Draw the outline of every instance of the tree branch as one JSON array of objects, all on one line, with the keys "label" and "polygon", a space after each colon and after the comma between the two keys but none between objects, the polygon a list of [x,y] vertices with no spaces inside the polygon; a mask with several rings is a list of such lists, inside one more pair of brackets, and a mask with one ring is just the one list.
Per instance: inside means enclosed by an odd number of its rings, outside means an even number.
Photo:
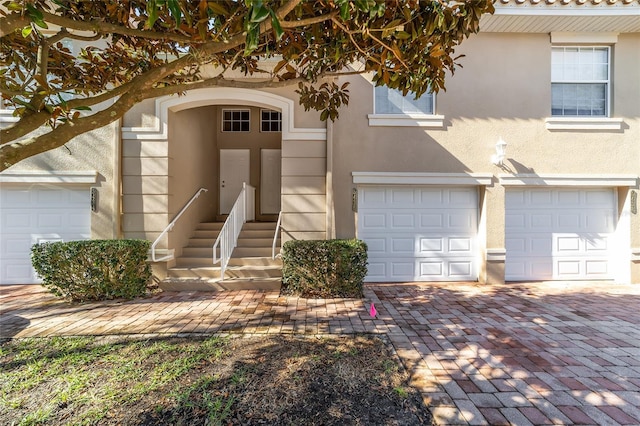
[{"label": "tree branch", "polygon": [[[52,116],[46,111],[40,111],[30,115],[23,115],[18,122],[7,128],[0,130],[0,139],[3,144],[10,143],[28,134],[46,124]],[[77,107],[95,105],[116,97],[130,90],[133,83],[129,82],[123,85],[89,98],[78,98],[67,101],[67,108],[71,110]]]},{"label": "tree branch", "polygon": [[180,34],[160,32],[145,30],[140,30],[133,28],[96,20],[94,19],[87,21],[79,21],[54,14],[45,11],[41,11],[45,21],[61,27],[103,34],[117,34],[135,37],[158,40],[168,40],[186,44],[195,42],[191,38]]},{"label": "tree branch", "polygon": [[12,13],[4,17],[0,18],[0,37],[4,37],[14,32],[18,29],[20,29],[30,25],[31,21],[25,16],[21,14],[17,13]]}]

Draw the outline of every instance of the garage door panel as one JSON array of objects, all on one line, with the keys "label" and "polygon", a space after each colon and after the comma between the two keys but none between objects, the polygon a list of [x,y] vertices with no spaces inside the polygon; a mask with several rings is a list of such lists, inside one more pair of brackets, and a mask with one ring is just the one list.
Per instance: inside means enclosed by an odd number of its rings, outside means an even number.
[{"label": "garage door panel", "polygon": [[432,229],[439,230],[437,229],[442,229],[444,222],[444,218],[442,214],[430,213],[420,214],[420,228],[425,230]]},{"label": "garage door panel", "polygon": [[16,232],[25,232],[32,228],[32,219],[33,215],[26,212],[22,212],[15,210],[7,210],[2,212],[0,224],[3,230],[10,230]]},{"label": "garage door panel", "polygon": [[91,236],[90,225],[91,220],[90,205],[90,191],[86,188],[73,188],[50,185],[33,184],[27,185],[4,186],[0,191],[0,236],[0,284],[24,284],[39,282],[31,266],[30,255],[32,245],[43,241],[65,241],[87,239]]},{"label": "garage door panel", "polygon": [[421,261],[419,265],[420,269],[420,273],[419,276],[425,278],[437,279],[441,279],[445,277],[444,270],[445,266],[443,261]]},{"label": "garage door panel", "polygon": [[551,190],[539,190],[529,193],[528,204],[534,204],[538,206],[553,206],[553,194]]},{"label": "garage door panel", "polygon": [[472,273],[472,263],[471,259],[466,261],[461,261],[449,262],[448,267],[449,267],[448,276],[451,278],[464,280],[469,279]]},{"label": "garage door panel", "polygon": [[368,281],[426,281],[477,280],[475,261],[477,225],[477,192],[476,188],[398,187],[359,188],[358,223],[358,237],[368,243],[369,265]]},{"label": "garage door panel", "polygon": [[613,198],[612,191],[608,190],[588,190],[585,194],[585,205],[592,207],[601,207],[606,209],[612,204]]},{"label": "garage door panel", "polygon": [[416,204],[416,195],[414,189],[391,189],[391,201],[395,204],[412,205]]},{"label": "garage door panel", "polygon": [[362,190],[359,194],[360,202],[372,207],[382,207],[387,204],[386,199],[386,192],[384,189],[374,188],[367,188]]},{"label": "garage door panel", "polygon": [[444,194],[442,189],[438,188],[425,188],[419,190],[421,205],[420,207],[426,207],[442,205],[444,202]]},{"label": "garage door panel", "polygon": [[539,230],[546,230],[553,225],[554,220],[553,219],[553,215],[549,213],[531,213],[527,215],[529,219],[529,229],[535,232]]},{"label": "garage door panel", "polygon": [[389,215],[391,219],[390,222],[392,229],[411,229],[415,227],[415,215],[412,213],[394,213]]},{"label": "garage door panel", "polygon": [[435,238],[431,238],[419,237],[420,249],[420,253],[424,255],[431,253],[436,253],[440,254],[444,252],[443,238],[439,237]]},{"label": "garage door panel", "polygon": [[581,202],[581,192],[578,190],[561,190],[557,192],[557,206],[565,206],[570,208],[580,204]]},{"label": "garage door panel", "polygon": [[600,279],[607,278],[611,272],[608,265],[611,247],[609,240],[613,235],[615,227],[615,197],[612,189],[584,189],[546,188],[544,189],[516,189],[507,191],[506,200],[505,229],[505,245],[507,253],[505,272],[505,280]]},{"label": "garage door panel", "polygon": [[477,211],[461,210],[463,211],[455,211],[447,214],[448,218],[448,229],[452,231],[461,230],[466,230],[474,228],[477,221]]},{"label": "garage door panel", "polygon": [[475,209],[477,205],[477,195],[475,191],[464,188],[464,189],[448,189],[449,199],[449,206],[455,208],[470,208]]},{"label": "garage door panel", "polygon": [[359,223],[363,229],[368,230],[382,230],[386,229],[386,214],[382,213],[367,213],[363,212],[360,219]]},{"label": "garage door panel", "polygon": [[513,229],[519,229],[525,227],[527,223],[527,218],[525,214],[517,212],[514,212],[505,214],[505,226],[506,230]]},{"label": "garage door panel", "polygon": [[606,277],[609,273],[608,261],[598,260],[585,260],[585,270],[588,275],[593,276],[601,275]]},{"label": "garage door panel", "polygon": [[450,236],[449,240],[448,249],[449,253],[463,253],[469,255],[472,251],[472,242],[471,238],[467,237],[450,238]]},{"label": "garage door panel", "polygon": [[391,253],[395,255],[413,255],[416,251],[414,238],[391,238]]}]

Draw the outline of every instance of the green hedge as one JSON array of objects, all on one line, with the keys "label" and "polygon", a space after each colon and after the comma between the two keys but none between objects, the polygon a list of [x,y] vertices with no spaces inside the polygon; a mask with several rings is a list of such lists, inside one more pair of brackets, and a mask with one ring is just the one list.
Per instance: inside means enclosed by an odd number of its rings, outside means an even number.
[{"label": "green hedge", "polygon": [[289,241],[284,244],[282,252],[283,267],[282,292],[288,294],[295,294],[305,297],[363,297],[363,282],[367,272],[367,246],[362,240],[301,240],[299,241]]},{"label": "green hedge", "polygon": [[146,260],[150,242],[145,240],[86,240],[78,241],[44,243],[33,245],[31,252],[31,259],[34,268],[43,280],[43,286],[49,289],[55,295],[76,301],[97,300],[105,300],[117,298],[125,298],[129,299],[145,295],[151,276],[151,269]]}]

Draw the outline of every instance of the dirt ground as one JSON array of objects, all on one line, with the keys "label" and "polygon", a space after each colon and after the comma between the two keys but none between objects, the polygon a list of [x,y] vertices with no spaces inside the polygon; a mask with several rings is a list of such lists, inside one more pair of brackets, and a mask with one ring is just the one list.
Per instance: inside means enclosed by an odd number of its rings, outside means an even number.
[{"label": "dirt ground", "polygon": [[[142,347],[135,350],[140,353],[148,349],[149,356],[136,355],[127,345],[116,348],[101,349],[106,355],[97,356],[83,365],[58,366],[64,381],[54,377],[28,389],[28,395],[6,396],[14,401],[23,398],[19,410],[0,410],[0,422],[24,423],[25,415],[44,408],[38,405],[51,401],[56,383],[74,382],[70,375],[73,370],[99,370],[99,379],[93,379],[90,386],[78,387],[78,395],[69,395],[46,416],[29,424],[57,425],[83,423],[106,425],[386,425],[427,425],[432,423],[431,416],[419,393],[407,385],[407,375],[385,343],[377,337],[363,336],[333,338],[278,336],[229,338],[218,348],[215,357],[207,354],[162,386],[152,384],[180,368],[181,357],[197,352],[198,338],[167,338],[161,343],[169,348],[161,352]],[[5,342],[2,371],[9,372],[22,367],[16,362]],[[117,383],[127,357],[134,362],[135,371],[127,371],[127,383],[111,384],[101,388],[101,383]],[[88,416],[82,413],[105,403],[106,394],[118,402],[104,406],[103,414]],[[134,398],[121,397],[137,386],[151,391],[133,392]],[[161,363],[173,366],[162,373],[158,368]],[[92,402],[87,395],[101,396]],[[54,363],[54,359],[46,358],[47,363]],[[90,400],[81,406],[79,400]],[[41,341],[38,345],[47,346]]]}]

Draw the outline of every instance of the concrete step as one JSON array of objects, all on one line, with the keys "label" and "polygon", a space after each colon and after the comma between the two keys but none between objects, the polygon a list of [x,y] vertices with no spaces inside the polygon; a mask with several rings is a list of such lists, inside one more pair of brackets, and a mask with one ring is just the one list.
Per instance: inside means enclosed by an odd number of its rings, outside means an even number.
[{"label": "concrete step", "polygon": [[[258,247],[271,248],[273,243],[273,238],[239,238],[238,240],[237,247]],[[275,241],[277,247],[281,244],[279,239]]]},{"label": "concrete step", "polygon": [[[275,278],[282,277],[282,269],[280,265],[243,265],[241,266],[230,266],[225,271],[225,279],[242,278]],[[170,268],[167,272],[168,277],[175,279],[188,279],[192,280],[213,279],[221,279],[221,268],[216,266],[204,267],[192,266],[194,267],[178,267]]]},{"label": "concrete step", "polygon": [[243,239],[254,238],[258,238],[273,239],[275,230],[253,229],[249,229],[243,228],[238,237]]},{"label": "concrete step", "polygon": [[272,247],[236,247],[233,251],[231,255],[232,258],[262,257],[270,257],[272,253]]},{"label": "concrete step", "polygon": [[[182,257],[200,257],[207,258],[211,260],[213,255],[213,251],[211,246],[207,246],[197,247],[188,246],[183,248]],[[218,253],[219,255],[219,248]]]},{"label": "concrete step", "polygon": [[196,229],[199,230],[217,230],[217,231],[221,230],[224,224],[223,222],[203,222],[198,225]]},{"label": "concrete step", "polygon": [[276,223],[274,222],[246,222],[244,225],[243,229],[252,230],[268,230],[275,231]]},{"label": "concrete step", "polygon": [[188,243],[186,247],[208,247],[210,250],[215,242],[215,239],[213,238],[191,238]]},{"label": "concrete step", "polygon": [[216,280],[198,279],[169,279],[164,280],[159,283],[159,287],[164,291],[222,291],[245,290],[279,291],[281,286],[281,278],[266,278],[244,279],[240,278],[234,279]]},{"label": "concrete step", "polygon": [[[243,266],[273,266],[282,267],[282,262],[280,258],[272,259],[271,256],[271,249],[269,249],[269,256],[241,257],[233,257],[229,259],[228,267]],[[211,256],[205,257],[189,257],[183,256],[176,259],[176,264],[175,268],[204,268],[218,266],[220,265],[213,265],[213,261]]]},{"label": "concrete step", "polygon": [[275,266],[282,267],[282,260],[278,258],[272,259],[269,252],[269,256],[259,257],[243,257],[239,258],[235,257],[230,258],[229,263],[229,267],[236,266]]}]

